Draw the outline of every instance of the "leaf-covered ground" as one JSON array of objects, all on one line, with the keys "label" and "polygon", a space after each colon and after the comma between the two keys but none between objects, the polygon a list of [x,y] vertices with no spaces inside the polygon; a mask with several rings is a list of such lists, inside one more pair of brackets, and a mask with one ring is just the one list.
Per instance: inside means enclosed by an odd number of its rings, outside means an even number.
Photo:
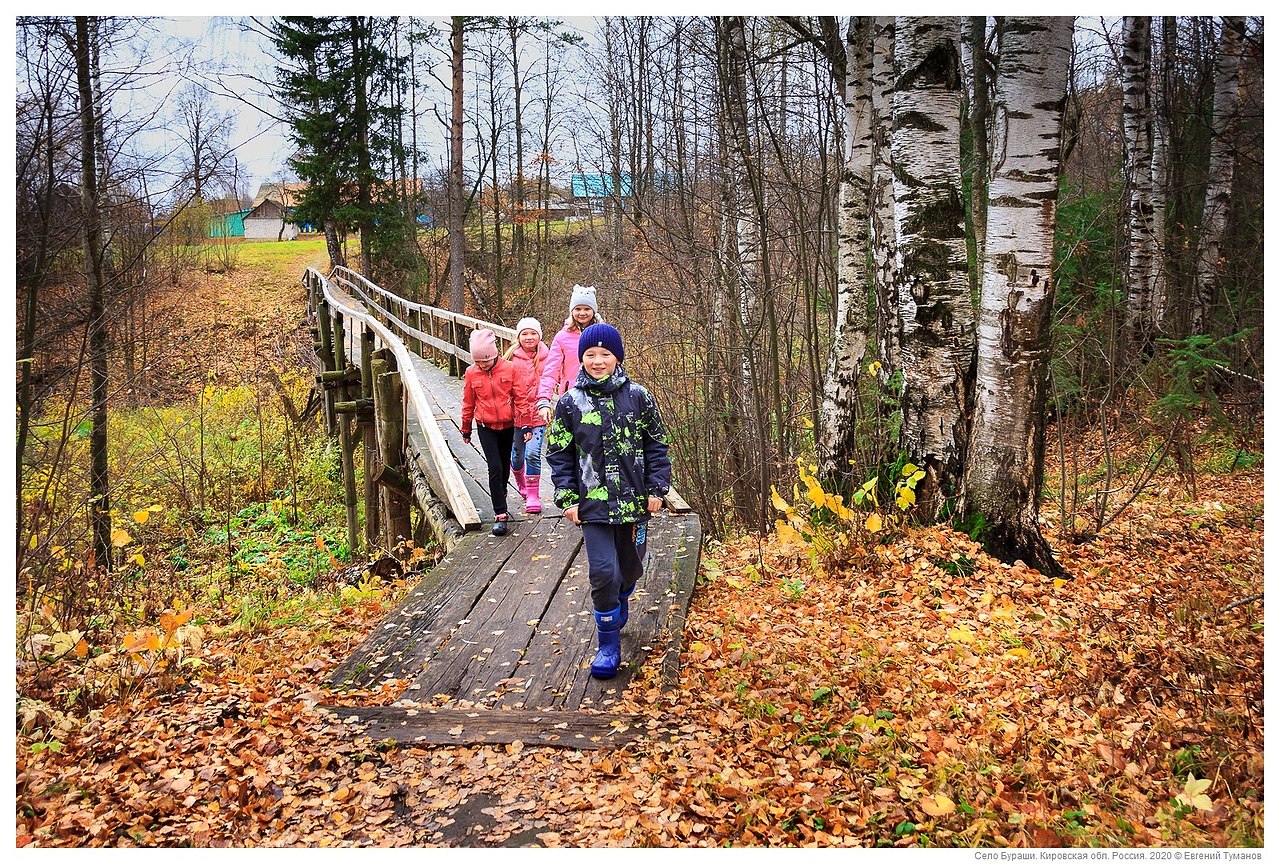
[{"label": "leaf-covered ground", "polygon": [[1057,581],[989,559],[964,535],[938,528],[912,530],[877,550],[856,569],[815,576],[805,561],[748,539],[713,549],[691,606],[679,687],[663,693],[649,668],[626,695],[624,709],[647,715],[650,736],[621,750],[588,752],[515,745],[423,749],[389,746],[352,734],[317,706],[320,702],[388,703],[396,690],[338,696],[321,690],[328,673],[390,607],[386,602],[353,606],[304,624],[210,639],[204,647],[207,669],[184,690],[102,710],[56,753],[17,742],[17,844],[51,846],[746,845],[1255,845],[1263,839],[1262,616],[1262,592],[1262,473],[1253,471],[1202,478],[1200,502],[1155,494],[1093,544],[1060,550],[1074,580]]},{"label": "leaf-covered ground", "polygon": [[[914,529],[860,554],[856,563],[815,574],[803,549],[749,537],[707,550],[687,622],[678,688],[659,690],[654,657],[626,695],[622,709],[646,716],[649,736],[622,749],[584,752],[520,745],[418,749],[371,740],[334,720],[321,703],[390,704],[400,692],[333,694],[322,689],[330,672],[393,607],[404,583],[375,597],[355,591],[348,603],[319,603],[251,631],[235,628],[236,602],[197,612],[205,620],[198,672],[173,688],[111,704],[84,719],[33,717],[16,742],[16,843],[22,846],[697,846],[746,845],[1053,846],[1258,845],[1263,838],[1263,472],[1201,475],[1197,501],[1164,476],[1121,520],[1088,545],[1057,547],[1073,579],[1060,581],[989,559],[964,535],[942,528]],[[290,260],[277,272],[249,263],[232,274],[202,276],[167,299],[185,334],[181,355],[169,366],[174,397],[197,392],[207,373],[229,380],[252,372],[266,351],[275,365],[298,352],[302,262]],[[57,723],[61,750],[48,746],[49,728]]]}]

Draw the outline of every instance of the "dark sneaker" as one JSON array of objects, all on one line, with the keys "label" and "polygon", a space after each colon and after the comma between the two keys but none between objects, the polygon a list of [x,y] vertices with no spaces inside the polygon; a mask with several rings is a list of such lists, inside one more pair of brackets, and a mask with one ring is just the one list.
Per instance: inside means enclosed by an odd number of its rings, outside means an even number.
[{"label": "dark sneaker", "polygon": [[507,520],[505,516],[498,517],[491,530],[492,535],[497,536],[505,536],[508,532]]}]

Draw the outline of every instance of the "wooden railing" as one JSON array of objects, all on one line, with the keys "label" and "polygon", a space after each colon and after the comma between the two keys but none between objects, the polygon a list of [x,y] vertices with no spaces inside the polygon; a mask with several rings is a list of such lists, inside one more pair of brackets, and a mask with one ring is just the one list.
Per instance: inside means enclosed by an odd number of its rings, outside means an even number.
[{"label": "wooden railing", "polygon": [[367,307],[382,316],[384,324],[399,333],[413,352],[446,368],[454,375],[461,375],[466,365],[471,365],[473,361],[468,349],[470,332],[477,329],[490,329],[496,334],[500,352],[515,342],[517,334],[512,328],[436,307],[407,300],[373,283],[362,275],[344,267],[336,267],[330,278],[351,295],[363,301]]},{"label": "wooden railing", "polygon": [[[439,487],[434,490],[463,530],[481,526],[480,516],[463,482],[459,467],[452,455],[435,416],[434,407],[414,369],[413,354],[402,338],[357,302],[370,303],[368,287],[377,295],[393,297],[350,271],[336,274],[332,280],[310,267],[302,279],[308,288],[310,305],[317,311],[317,353],[322,357],[322,366],[333,366],[320,374],[323,380],[327,374],[340,382],[357,380],[358,371],[347,365],[346,339],[360,340],[362,365],[368,362],[373,350],[380,345],[394,353],[409,407],[424,433]],[[348,532],[353,534],[354,498],[348,491]],[[347,451],[351,449],[344,443],[344,485],[351,491],[355,479],[348,480]],[[336,424],[332,398],[326,394],[327,421]],[[344,290],[347,286],[356,289],[354,297]],[[386,310],[376,304],[370,305],[386,314]],[[346,436],[347,423],[339,424]],[[413,333],[424,335],[416,328],[408,328]]]}]

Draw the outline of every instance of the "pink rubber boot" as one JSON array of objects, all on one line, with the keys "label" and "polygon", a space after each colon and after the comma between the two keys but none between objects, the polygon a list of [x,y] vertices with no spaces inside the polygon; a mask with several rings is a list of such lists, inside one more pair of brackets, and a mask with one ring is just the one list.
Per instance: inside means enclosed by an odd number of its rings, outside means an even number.
[{"label": "pink rubber boot", "polygon": [[512,468],[512,472],[514,476],[516,488],[523,500],[526,496],[526,473],[521,469]]},{"label": "pink rubber boot", "polygon": [[532,514],[541,513],[542,508],[539,489],[540,475],[527,475],[526,480],[525,493],[526,503],[525,512]]}]

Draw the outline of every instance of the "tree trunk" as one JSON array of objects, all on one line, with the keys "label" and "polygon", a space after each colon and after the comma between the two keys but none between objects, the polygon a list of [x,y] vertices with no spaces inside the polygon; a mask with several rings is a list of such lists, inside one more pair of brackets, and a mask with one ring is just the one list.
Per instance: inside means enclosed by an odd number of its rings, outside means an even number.
[{"label": "tree trunk", "polygon": [[820,473],[829,480],[847,480],[855,453],[859,370],[866,351],[868,211],[872,163],[871,114],[871,17],[860,16],[852,18],[847,32],[844,92],[844,158],[839,195],[837,285],[837,303],[835,327],[824,381],[821,415],[817,435]]},{"label": "tree trunk", "polygon": [[988,177],[990,169],[989,148],[987,129],[989,118],[988,96],[990,83],[989,62],[986,46],[987,16],[974,16],[969,19],[970,50],[973,66],[972,84],[973,94],[969,119],[972,136],[971,175],[971,218],[973,229],[976,266],[972,268],[971,288],[980,289],[984,257],[987,216],[986,211]]},{"label": "tree trunk", "polygon": [[927,520],[937,518],[945,499],[958,493],[961,485],[974,343],[973,312],[967,273],[967,255],[959,151],[962,86],[959,68],[961,19],[952,17],[900,17],[896,23],[895,46],[896,87],[893,97],[894,214],[902,338],[904,449],[929,472],[918,503]]},{"label": "tree trunk", "polygon": [[972,426],[965,477],[963,510],[984,516],[987,550],[1008,563],[1019,558],[1046,573],[1059,576],[1061,569],[1040,532],[1038,514],[1043,475],[1045,423],[1054,285],[1054,247],[1063,113],[1072,43],[1073,17],[1049,16],[998,19],[1000,62],[995,101],[995,171],[991,177],[986,259],[977,332],[977,359]]},{"label": "tree trunk", "polygon": [[1123,101],[1122,116],[1126,145],[1126,178],[1129,190],[1128,205],[1127,322],[1129,352],[1134,356],[1148,347],[1152,321],[1152,266],[1154,254],[1151,157],[1152,151],[1152,129],[1149,78],[1151,52],[1150,16],[1125,16],[1123,32],[1122,73]]},{"label": "tree trunk", "polygon": [[1198,302],[1194,305],[1191,326],[1191,334],[1206,334],[1210,332],[1212,311],[1221,278],[1221,244],[1226,231],[1227,218],[1232,197],[1235,153],[1231,133],[1239,98],[1239,74],[1245,18],[1238,16],[1224,16],[1215,71],[1215,81],[1212,138],[1208,178],[1197,255]]},{"label": "tree trunk", "polygon": [[1151,281],[1151,311],[1150,320],[1154,330],[1162,329],[1168,296],[1168,279],[1169,267],[1167,243],[1167,220],[1170,170],[1169,155],[1172,142],[1171,111],[1171,89],[1174,78],[1177,41],[1176,16],[1163,16],[1161,20],[1163,33],[1160,69],[1153,92],[1153,142],[1151,164],[1151,194],[1153,251]]},{"label": "tree trunk", "polygon": [[876,17],[873,49],[871,90],[873,114],[873,161],[870,194],[872,253],[876,299],[876,327],[879,357],[887,372],[900,369],[900,325],[896,265],[896,237],[894,225],[893,168],[891,141],[892,98],[894,84],[894,65],[893,56],[895,19],[891,16]]},{"label": "tree trunk", "polygon": [[452,106],[450,131],[449,208],[449,243],[450,311],[465,312],[464,272],[465,242],[464,230],[463,137],[463,105],[464,17],[454,16],[451,21]]},{"label": "tree trunk", "polygon": [[88,318],[91,392],[90,474],[88,508],[94,555],[97,565],[112,569],[108,462],[107,412],[108,378],[107,354],[108,350],[104,294],[106,289],[102,259],[104,252],[100,224],[101,217],[96,163],[98,114],[90,73],[91,46],[89,37],[90,19],[84,16],[75,16],[75,49],[80,107],[81,153],[81,198],[84,224],[82,235],[85,279],[89,297],[89,313]]}]

